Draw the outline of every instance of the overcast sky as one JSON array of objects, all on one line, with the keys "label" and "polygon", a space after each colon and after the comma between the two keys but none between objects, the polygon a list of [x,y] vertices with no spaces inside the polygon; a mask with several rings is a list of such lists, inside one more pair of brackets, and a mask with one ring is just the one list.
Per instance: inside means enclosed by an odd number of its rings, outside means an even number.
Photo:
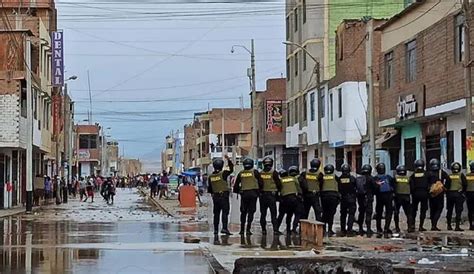
[{"label": "overcast sky", "polygon": [[284,1],[268,2],[216,3],[190,2],[189,0],[169,1],[109,1],[64,0],[56,1],[58,12],[58,27],[65,32],[66,76],[77,75],[78,80],[68,82],[69,90],[76,103],[76,122],[85,123],[89,106],[87,74],[89,70],[92,95],[93,120],[111,129],[105,131],[119,141],[127,157],[141,157],[152,152],[157,154],[163,147],[165,136],[176,130],[183,130],[183,125],[192,121],[193,113],[215,107],[239,107],[239,97],[244,96],[245,107],[249,105],[249,81],[246,74],[250,63],[250,55],[241,48],[237,48],[235,54],[230,52],[232,45],[244,45],[250,48],[250,39],[255,38],[256,57],[257,89],[264,90],[266,78],[281,77],[285,72],[285,47],[282,43],[285,37]]}]

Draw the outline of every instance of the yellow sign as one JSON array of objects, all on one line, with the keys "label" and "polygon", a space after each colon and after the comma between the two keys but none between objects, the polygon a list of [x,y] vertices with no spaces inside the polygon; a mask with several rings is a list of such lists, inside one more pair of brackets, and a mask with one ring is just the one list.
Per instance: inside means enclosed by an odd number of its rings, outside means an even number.
[{"label": "yellow sign", "polygon": [[467,161],[468,165],[471,161],[474,161],[474,145],[472,140],[472,136],[468,136],[466,140],[466,145]]}]

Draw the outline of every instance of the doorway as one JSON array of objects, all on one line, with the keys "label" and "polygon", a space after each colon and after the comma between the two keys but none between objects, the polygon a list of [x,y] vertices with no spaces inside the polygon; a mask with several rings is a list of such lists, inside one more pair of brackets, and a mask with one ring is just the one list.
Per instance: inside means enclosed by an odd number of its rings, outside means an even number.
[{"label": "doorway", "polygon": [[426,136],[426,161],[428,162],[432,159],[434,158],[440,160],[441,152],[440,139],[440,135],[433,135],[429,136]]},{"label": "doorway", "polygon": [[412,138],[404,139],[404,159],[405,167],[409,170],[414,170],[414,162],[416,159],[416,138],[414,137]]}]

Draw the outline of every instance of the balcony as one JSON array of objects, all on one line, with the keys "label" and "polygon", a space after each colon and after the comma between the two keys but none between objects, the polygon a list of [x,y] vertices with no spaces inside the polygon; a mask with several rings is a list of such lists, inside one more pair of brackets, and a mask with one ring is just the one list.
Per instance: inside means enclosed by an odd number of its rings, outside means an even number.
[{"label": "balcony", "polygon": [[[211,157],[211,159],[218,158],[223,158],[224,155],[226,155],[230,158],[232,158],[234,155],[232,146],[223,146],[225,147],[219,146],[213,146],[215,147],[211,147],[211,153],[210,151]],[[236,152],[236,157],[239,157],[239,150],[241,150],[237,147],[236,146],[237,151]]]},{"label": "balcony", "polygon": [[207,135],[203,135],[203,136],[196,138],[196,145],[199,145],[206,142],[208,138],[208,136]]}]

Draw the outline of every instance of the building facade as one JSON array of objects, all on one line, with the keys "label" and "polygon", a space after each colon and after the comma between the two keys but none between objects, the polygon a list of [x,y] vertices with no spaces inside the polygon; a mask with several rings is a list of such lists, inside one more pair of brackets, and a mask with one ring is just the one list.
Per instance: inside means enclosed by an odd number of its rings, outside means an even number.
[{"label": "building facade", "polygon": [[381,86],[380,97],[379,122],[379,127],[394,127],[399,131],[400,149],[391,158],[413,170],[414,159],[424,159],[428,161],[433,158],[440,159],[444,168],[448,166],[454,161],[459,161],[466,169],[466,124],[465,113],[463,52],[464,35],[463,31],[464,17],[460,12],[460,4],[427,0],[416,2],[378,28],[381,33],[382,55],[380,59],[380,82]]},{"label": "building facade", "polygon": [[[335,0],[330,1],[310,0],[286,0],[286,40],[290,42],[287,47],[286,56],[287,87],[286,91],[287,109],[287,126],[286,147],[299,149],[300,164],[305,167],[310,158],[308,151],[314,152],[316,148],[308,145],[308,130],[309,126],[308,115],[308,93],[316,91],[318,84],[318,73],[321,81],[328,80],[336,74],[336,49],[337,41],[342,37],[336,37],[336,31],[339,24],[346,18],[360,18],[367,17],[384,18],[389,17],[403,9],[406,1],[402,0],[395,1],[391,0],[375,1],[371,0],[355,2],[351,2]],[[317,144],[321,140],[316,140]]]},{"label": "building facade", "polygon": [[100,136],[101,128],[99,124],[92,125],[75,125],[76,139],[76,168],[78,177],[84,177],[96,175],[101,175],[101,160],[103,159],[102,155],[101,144],[101,140]]}]

